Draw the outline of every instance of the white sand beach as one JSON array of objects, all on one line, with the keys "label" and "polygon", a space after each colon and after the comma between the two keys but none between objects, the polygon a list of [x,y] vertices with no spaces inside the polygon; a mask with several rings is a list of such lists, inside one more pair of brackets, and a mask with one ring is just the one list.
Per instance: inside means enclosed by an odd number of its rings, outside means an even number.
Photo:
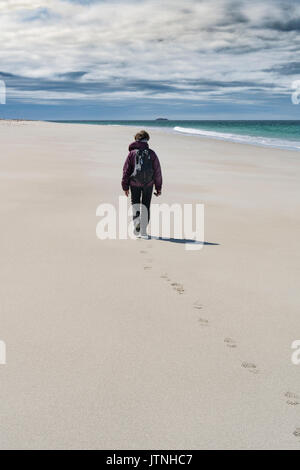
[{"label": "white sand beach", "polygon": [[118,204],[122,167],[136,128],[128,127],[1,121],[0,126],[1,151],[0,162],[0,339],[6,343],[7,365],[0,365],[0,449],[300,449],[300,367],[291,363],[292,342],[300,338],[300,185],[300,156],[297,152],[250,146],[164,132],[158,129],[148,129],[151,135],[150,145],[159,155],[163,172],[163,194],[157,203],[205,203],[205,246],[200,251],[186,251],[182,243],[162,240],[99,240],[96,236],[96,209],[102,202]]}]

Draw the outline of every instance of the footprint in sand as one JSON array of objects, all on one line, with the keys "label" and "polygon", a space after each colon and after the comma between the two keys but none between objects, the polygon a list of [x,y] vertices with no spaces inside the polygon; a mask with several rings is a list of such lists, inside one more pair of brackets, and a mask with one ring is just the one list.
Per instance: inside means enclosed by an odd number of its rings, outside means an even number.
[{"label": "footprint in sand", "polygon": [[256,365],[254,363],[244,362],[241,364],[241,368],[242,367],[246,369],[250,372],[256,374],[260,373],[259,372],[259,370],[258,370]]},{"label": "footprint in sand", "polygon": [[176,282],[172,282],[174,283],[171,283],[171,285],[175,291],[176,291],[180,294],[183,294],[185,290],[184,291],[184,287],[180,284]]},{"label": "footprint in sand", "polygon": [[141,250],[140,253],[143,254],[147,254],[147,251],[143,250]]},{"label": "footprint in sand", "polygon": [[237,344],[234,339],[230,338],[231,337],[226,337],[224,340],[224,342],[228,348],[236,348],[237,346]]},{"label": "footprint in sand", "polygon": [[293,434],[295,437],[299,437],[300,439],[300,427],[297,427],[293,433]]},{"label": "footprint in sand", "polygon": [[300,396],[291,392],[286,392],[284,395],[286,399],[287,397],[286,403],[291,406],[296,406],[300,404]]},{"label": "footprint in sand", "polygon": [[199,310],[203,308],[203,305],[201,304],[197,301],[193,304],[193,308]]},{"label": "footprint in sand", "polygon": [[203,318],[199,318],[198,320],[201,326],[209,326],[209,322],[208,320]]},{"label": "footprint in sand", "polygon": [[149,270],[153,268],[150,266],[144,266],[144,270]]}]

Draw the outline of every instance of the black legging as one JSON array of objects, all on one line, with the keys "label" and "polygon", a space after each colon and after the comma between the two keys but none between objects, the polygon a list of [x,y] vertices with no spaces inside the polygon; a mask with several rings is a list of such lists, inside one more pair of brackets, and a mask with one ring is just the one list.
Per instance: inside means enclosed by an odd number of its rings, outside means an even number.
[{"label": "black legging", "polygon": [[142,204],[141,209],[133,212],[133,221],[140,217],[140,230],[142,234],[146,234],[146,229],[150,219],[150,207],[153,189],[153,185],[141,187],[137,187],[132,185],[130,186],[131,194],[131,199],[132,205],[138,204],[140,209],[140,204]]}]

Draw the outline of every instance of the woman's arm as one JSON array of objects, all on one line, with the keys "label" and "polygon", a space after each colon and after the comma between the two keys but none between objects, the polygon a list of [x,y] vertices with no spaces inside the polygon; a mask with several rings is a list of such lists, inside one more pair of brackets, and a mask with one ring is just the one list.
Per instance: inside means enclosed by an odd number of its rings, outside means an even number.
[{"label": "woman's arm", "polygon": [[130,152],[124,164],[123,168],[122,187],[124,191],[129,191],[130,177],[133,171],[132,160],[132,156],[131,152]]},{"label": "woman's arm", "polygon": [[155,188],[158,193],[160,193],[162,188],[162,174],[161,169],[160,162],[155,152],[153,152],[154,156],[153,161],[154,179],[153,177],[154,181]]}]

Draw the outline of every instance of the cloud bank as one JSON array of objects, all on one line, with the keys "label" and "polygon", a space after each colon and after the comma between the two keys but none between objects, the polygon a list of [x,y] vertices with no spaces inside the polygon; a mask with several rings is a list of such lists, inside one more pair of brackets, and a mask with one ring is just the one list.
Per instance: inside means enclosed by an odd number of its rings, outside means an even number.
[{"label": "cloud bank", "polygon": [[2,46],[0,52],[0,77],[8,83],[8,98],[17,102],[56,105],[68,102],[84,101],[93,103],[137,100],[146,102],[167,100],[175,102],[200,103],[247,103],[286,99],[290,94],[291,82],[300,76],[300,63],[297,59],[300,42],[300,6],[297,0],[268,0],[262,1],[226,0],[179,0],[146,0],[142,1],[128,0],[92,1],[56,0],[0,0],[0,40]]}]

